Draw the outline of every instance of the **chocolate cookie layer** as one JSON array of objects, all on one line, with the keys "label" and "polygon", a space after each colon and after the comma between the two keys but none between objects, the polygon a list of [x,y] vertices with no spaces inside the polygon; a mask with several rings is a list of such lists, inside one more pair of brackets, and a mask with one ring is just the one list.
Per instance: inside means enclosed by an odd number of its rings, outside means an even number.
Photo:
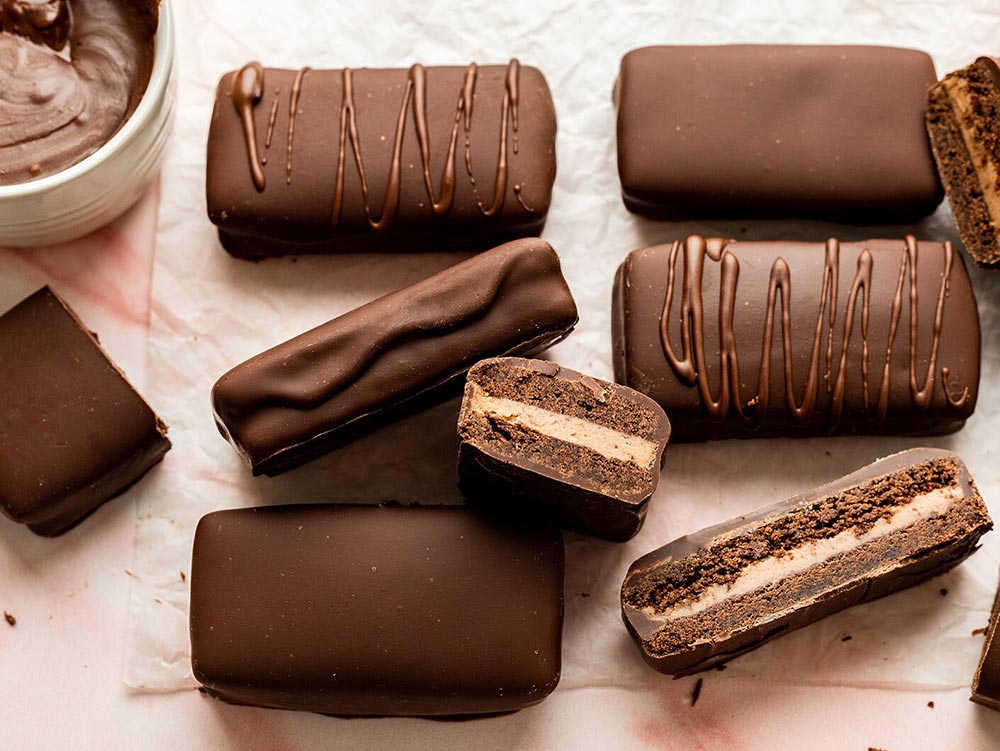
[{"label": "chocolate cookie layer", "polygon": [[543,74],[514,60],[506,66],[427,67],[417,64],[408,69],[276,70],[253,63],[223,78],[218,88],[208,143],[207,193],[209,214],[227,251],[248,258],[287,254],[364,251],[484,249],[513,238],[538,235],[545,223],[555,175],[555,111]]},{"label": "chocolate cookie layer", "polygon": [[1000,266],[1000,63],[993,58],[981,57],[969,66],[946,76],[929,90],[926,123],[940,174],[964,245],[977,263],[983,266]]},{"label": "chocolate cookie layer", "polygon": [[833,46],[735,45],[731,46],[662,46],[637,49],[624,56],[616,86],[618,163],[625,205],[632,211],[660,218],[784,216],[802,216],[858,223],[882,223],[914,219],[931,213],[943,198],[923,123],[927,89],[936,79],[933,62],[924,52],[884,47]]},{"label": "chocolate cookie layer", "polygon": [[510,526],[459,507],[287,506],[214,512],[197,525],[192,565],[190,618],[193,673],[212,695],[234,703],[344,715],[450,715],[506,712],[537,704],[556,688],[560,675],[563,608],[563,543],[557,529]]},{"label": "chocolate cookie layer", "polygon": [[457,392],[467,370],[483,357],[536,353],[565,337],[577,323],[577,310],[554,250],[541,239],[523,239],[494,248],[413,285],[376,300],[255,357],[226,373],[214,386],[212,398],[218,427],[257,473],[276,474],[315,457],[403,415]]},{"label": "chocolate cookie layer", "polygon": [[65,531],[107,501],[123,492],[161,459],[170,447],[167,429],[129,383],[71,309],[47,287],[42,289],[0,317],[0,393],[6,395],[0,408],[0,511],[38,534],[52,537]]},{"label": "chocolate cookie layer", "polygon": [[860,433],[938,434],[958,430],[975,409],[980,371],[980,335],[976,301],[962,259],[949,245],[906,240],[874,240],[854,243],[740,242],[691,236],[684,241],[633,251],[617,272],[613,306],[613,332],[616,379],[654,398],[671,416],[674,440]]},{"label": "chocolate cookie layer", "polygon": [[649,500],[657,486],[663,454],[671,430],[667,417],[654,401],[631,389],[595,379],[551,362],[518,358],[501,358],[482,361],[469,371],[459,421],[459,484],[470,503],[480,503],[504,514],[553,517],[564,526],[613,540],[625,540],[636,534],[644,521]]},{"label": "chocolate cookie layer", "polygon": [[621,596],[623,619],[649,665],[661,672],[682,675],[705,670],[751,650],[776,637],[848,607],[895,592],[952,568],[977,549],[978,540],[993,525],[964,463],[954,453],[933,449],[914,449],[888,457],[832,483],[747,515],[681,538],[633,562],[624,581]]},{"label": "chocolate cookie layer", "polygon": [[[0,0],[0,186],[16,184],[57,173],[83,160],[107,142],[134,112],[148,84],[152,69],[159,8],[158,0],[51,0],[39,3],[22,0]],[[68,43],[68,55],[55,55],[51,50],[63,50]]]}]

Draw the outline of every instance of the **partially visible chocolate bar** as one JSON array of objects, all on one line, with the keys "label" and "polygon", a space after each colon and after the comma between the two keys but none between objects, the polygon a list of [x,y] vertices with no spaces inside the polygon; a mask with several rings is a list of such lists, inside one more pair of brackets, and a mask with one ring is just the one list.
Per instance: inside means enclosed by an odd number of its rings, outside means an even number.
[{"label": "partially visible chocolate bar", "polygon": [[976,407],[980,371],[980,333],[976,299],[961,256],[947,243],[918,242],[915,238],[853,242],[746,242],[691,236],[677,242],[633,251],[619,269],[614,286],[613,335],[616,380],[649,395],[670,414],[673,441],[696,441],[721,438],[842,434],[937,434],[958,431]]},{"label": "partially visible chocolate bar", "polygon": [[486,357],[537,353],[565,337],[577,323],[577,309],[553,248],[541,239],[529,238],[502,245],[350,312],[240,364],[219,379],[211,393],[217,424],[255,473],[274,475],[315,457],[403,415],[458,393],[468,368]]},{"label": "partially visible chocolate bar", "polygon": [[963,461],[951,452],[935,449],[911,449],[881,460],[839,480],[765,508],[678,539],[632,563],[621,590],[622,616],[645,661],[657,671],[680,676],[712,668],[779,636],[851,606],[890,594],[953,568],[977,549],[980,538],[993,524]]},{"label": "partially visible chocolate bar", "polygon": [[425,67],[417,64],[407,69],[279,70],[252,63],[221,78],[208,137],[207,192],[209,218],[218,226],[221,244],[234,256],[248,258],[305,253],[485,249],[514,238],[539,235],[546,221],[556,169],[554,105],[543,74],[512,59],[507,65]]},{"label": "partially visible chocolate bar", "polygon": [[25,524],[38,535],[55,536],[66,531],[106,502],[124,491],[161,460],[170,447],[166,425],[158,418],[100,346],[96,338],[61,298],[46,286],[0,317],[0,494],[0,511],[13,520]]},{"label": "partially visible chocolate bar", "polygon": [[342,715],[442,716],[509,712],[538,703],[554,690],[560,678],[563,610],[563,542],[556,528],[516,526],[458,507],[318,505],[237,509],[211,513],[200,520],[195,537],[191,573],[190,628],[194,677],[214,696],[232,703]]},{"label": "partially visible chocolate bar", "polygon": [[980,661],[973,678],[971,699],[975,702],[996,710],[1000,710],[1000,590],[998,590],[993,606]]},{"label": "partially visible chocolate bar", "polygon": [[664,411],[649,398],[629,388],[599,380],[548,361],[517,358],[497,358],[479,362],[468,374],[458,427],[460,441],[458,464],[461,488],[468,501],[507,514],[555,518],[563,526],[615,541],[627,540],[637,533],[644,522],[650,499],[657,486],[670,426]]},{"label": "partially visible chocolate bar", "polygon": [[991,57],[981,57],[968,66],[946,76],[929,89],[926,122],[938,168],[964,246],[979,265],[986,267],[1000,266],[1000,61]]},{"label": "partially visible chocolate bar", "polygon": [[812,217],[859,224],[909,221],[930,214],[941,201],[942,192],[924,125],[927,88],[937,79],[933,63],[927,53],[906,49],[870,46],[727,45],[723,46],[656,46],[633,50],[624,56],[616,85],[618,166],[626,208],[656,218]]}]

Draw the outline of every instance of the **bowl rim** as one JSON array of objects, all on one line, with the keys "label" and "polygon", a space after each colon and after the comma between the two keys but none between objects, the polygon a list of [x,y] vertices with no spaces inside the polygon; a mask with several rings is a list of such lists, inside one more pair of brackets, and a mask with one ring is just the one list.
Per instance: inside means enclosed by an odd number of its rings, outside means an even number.
[{"label": "bowl rim", "polygon": [[171,0],[159,0],[159,14],[157,30],[154,39],[155,48],[153,65],[147,86],[135,110],[121,128],[105,143],[94,152],[79,162],[61,171],[36,180],[0,187],[0,200],[38,196],[59,188],[96,169],[113,156],[145,126],[151,114],[160,106],[167,89],[174,61],[175,33]]}]

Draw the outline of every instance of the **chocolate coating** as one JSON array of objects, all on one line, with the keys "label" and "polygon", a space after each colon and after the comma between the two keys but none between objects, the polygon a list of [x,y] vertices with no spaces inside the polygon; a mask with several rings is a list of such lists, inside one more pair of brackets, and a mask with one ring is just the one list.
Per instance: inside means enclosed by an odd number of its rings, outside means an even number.
[{"label": "chocolate coating", "polygon": [[800,216],[858,223],[881,223],[914,219],[932,212],[943,196],[923,123],[927,88],[937,79],[931,58],[923,52],[886,47],[840,46],[734,45],[730,46],[662,46],[637,49],[624,56],[616,86],[618,162],[625,205],[632,211],[658,218]]},{"label": "chocolate coating", "polygon": [[[614,541],[624,541],[634,536],[644,524],[649,502],[658,484],[664,453],[670,434],[670,423],[660,407],[644,395],[626,387],[600,380],[548,361],[519,358],[498,358],[480,361],[469,371],[458,427],[460,441],[458,461],[460,487],[468,502],[514,518],[551,518],[562,526]],[[484,397],[502,402],[481,403]]]},{"label": "chocolate coating", "polygon": [[[108,141],[135,111],[148,83],[153,65],[159,8],[158,0],[52,0],[39,4],[18,0],[0,0],[0,121],[0,186],[16,184],[55,174],[85,159]],[[44,48],[62,49],[69,40],[68,61]]]},{"label": "chocolate coating", "polygon": [[691,236],[684,241],[633,251],[617,272],[613,306],[613,332],[616,379],[654,398],[670,415],[674,441],[742,437],[869,433],[941,434],[958,430],[975,409],[980,371],[980,336],[976,300],[961,257],[947,244],[881,239],[855,243],[737,242]]},{"label": "chocolate coating", "polygon": [[[703,671],[752,650],[777,637],[852,606],[891,594],[951,569],[978,549],[979,538],[992,528],[992,522],[964,463],[953,453],[936,449],[918,448],[894,454],[835,481],[758,510],[680,538],[634,561],[622,585],[622,616],[645,661],[656,670],[677,676]],[[935,490],[953,483],[962,499],[941,515],[920,520],[910,527],[860,548],[844,551],[792,578],[800,579],[788,590],[779,582],[764,585],[748,595],[732,596],[742,617],[713,635],[696,636],[681,648],[663,651],[656,648],[657,633],[663,625],[635,600],[647,601],[650,581],[660,568],[711,548],[710,557],[724,569],[729,568],[729,553],[743,546],[756,556],[762,544],[764,553],[779,560],[789,559],[773,549],[781,547],[794,528],[780,528],[765,536],[769,542],[747,541],[757,529],[797,514],[812,516],[804,531],[829,540],[828,530],[838,523],[860,535],[862,524],[852,525],[850,517],[855,511],[862,517],[876,507],[886,514],[886,501],[894,503],[902,492]],[[896,473],[906,474],[909,484],[895,485]],[[706,574],[703,570],[695,572],[693,581]],[[661,596],[672,594],[660,585]]]},{"label": "chocolate coating", "polygon": [[5,395],[0,411],[0,511],[40,535],[53,536],[66,531],[103,503],[123,492],[164,456],[170,446],[165,427],[104,352],[97,341],[62,300],[45,287],[0,317],[0,392]]},{"label": "chocolate coating", "polygon": [[484,249],[511,238],[538,235],[545,223],[555,175],[555,112],[543,74],[514,60],[508,65],[395,69],[291,70],[265,69],[255,62],[223,77],[218,87],[208,142],[207,193],[209,217],[218,227],[223,246],[234,256],[250,258],[287,254],[364,251]]},{"label": "chocolate coating", "polygon": [[1000,711],[1000,641],[998,641],[998,631],[1000,631],[1000,589],[994,603],[980,661],[973,679],[971,700],[984,706]]},{"label": "chocolate coating", "polygon": [[328,451],[401,416],[458,392],[462,378],[473,364],[484,357],[536,353],[565,337],[577,323],[577,310],[554,250],[543,240],[532,238],[507,243],[363,306],[240,364],[219,379],[211,393],[218,427],[257,474],[276,474]]},{"label": "chocolate coating", "polygon": [[560,676],[563,609],[563,542],[557,530],[508,526],[460,507],[338,506],[321,505],[254,508],[214,512],[201,519],[195,537],[192,567],[190,617],[193,672],[212,695],[230,702],[332,714],[432,716],[508,712],[538,703],[555,688]]}]

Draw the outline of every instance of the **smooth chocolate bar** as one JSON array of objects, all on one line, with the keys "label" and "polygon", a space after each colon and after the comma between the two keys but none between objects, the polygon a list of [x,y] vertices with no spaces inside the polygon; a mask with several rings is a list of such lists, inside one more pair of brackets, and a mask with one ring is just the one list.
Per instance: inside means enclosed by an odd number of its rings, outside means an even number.
[{"label": "smooth chocolate bar", "polygon": [[497,358],[479,362],[468,374],[458,425],[460,487],[470,503],[481,504],[500,513],[552,517],[563,526],[615,541],[627,540],[638,532],[644,521],[650,499],[657,486],[671,425],[660,407],[649,398],[629,388],[599,380],[548,361],[513,358]]},{"label": "smooth chocolate bar", "polygon": [[980,661],[973,678],[971,699],[975,702],[991,708],[1000,711],[1000,639],[998,639],[998,629],[1000,629],[1000,590],[998,590],[993,606]]},{"label": "smooth chocolate bar", "polygon": [[458,392],[467,370],[485,357],[537,353],[565,337],[577,323],[577,308],[561,272],[558,255],[545,241],[533,238],[514,241],[479,255],[417,283],[376,300],[263,353],[232,369],[215,384],[212,396],[218,428],[250,465],[255,474],[278,474],[395,419]]},{"label": "smooth chocolate bar", "polygon": [[555,528],[514,526],[459,507],[321,505],[253,508],[213,512],[202,519],[196,531],[192,564],[190,619],[193,672],[210,694],[233,703],[343,715],[454,715],[508,712],[538,703],[554,690],[560,678],[564,556],[562,538]]},{"label": "smooth chocolate bar", "polygon": [[674,441],[698,441],[718,438],[839,434],[940,434],[958,430],[975,409],[980,371],[980,334],[976,300],[962,259],[948,243],[917,242],[914,238],[852,242],[739,242],[690,236],[682,241],[633,251],[617,272],[613,305],[613,340],[616,380],[651,396],[670,414]]},{"label": "smooth chocolate bar", "polygon": [[505,66],[427,67],[417,64],[408,69],[277,70],[252,63],[221,78],[208,139],[207,190],[208,210],[225,248],[233,255],[248,258],[301,253],[438,250],[451,246],[464,250],[488,248],[510,239],[540,234],[548,212],[555,173],[555,113],[549,90],[541,71],[512,60]]},{"label": "smooth chocolate bar", "polygon": [[933,212],[943,197],[924,125],[927,88],[937,79],[933,63],[926,53],[905,49],[865,46],[734,45],[730,46],[657,46],[633,50],[624,56],[616,86],[618,165],[625,205],[632,211],[656,218],[809,217],[863,224],[913,220]]},{"label": "smooth chocolate bar", "polygon": [[95,337],[61,298],[46,286],[0,317],[0,392],[4,395],[0,409],[0,511],[40,535],[53,536],[63,533],[107,501],[122,493],[161,460],[170,447],[166,428],[101,347]]},{"label": "smooth chocolate bar", "polygon": [[970,65],[946,76],[929,90],[926,123],[938,167],[963,244],[978,264],[987,267],[1000,266],[1000,61],[991,57],[980,57]]},{"label": "smooth chocolate bar", "polygon": [[964,463],[953,453],[935,449],[913,449],[883,459],[839,480],[757,511],[680,538],[632,563],[621,590],[622,615],[646,662],[658,671],[679,676],[708,669],[751,650],[772,639],[851,606],[899,591],[952,568],[975,551],[981,536],[992,528],[991,520]]}]

